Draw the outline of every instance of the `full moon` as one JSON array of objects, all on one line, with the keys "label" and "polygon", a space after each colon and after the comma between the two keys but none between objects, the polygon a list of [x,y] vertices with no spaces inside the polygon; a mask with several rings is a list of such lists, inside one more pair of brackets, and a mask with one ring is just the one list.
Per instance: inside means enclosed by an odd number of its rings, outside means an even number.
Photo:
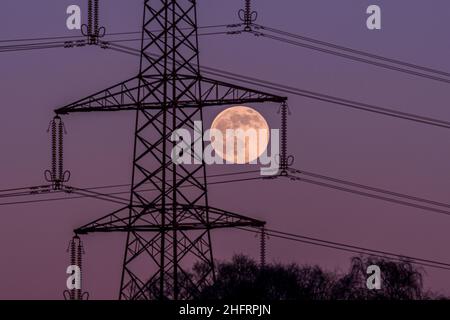
[{"label": "full moon", "polygon": [[[262,115],[252,108],[244,106],[235,106],[226,109],[218,114],[215,118],[211,126],[211,143],[214,150],[220,157],[230,163],[241,164],[245,164],[255,160],[266,150],[269,140],[269,127],[266,121]],[[218,130],[222,135],[222,142],[214,137],[214,130]],[[243,137],[235,133],[240,131],[246,133]],[[229,129],[233,130],[234,135],[226,134]],[[256,133],[256,136],[247,133]]]}]

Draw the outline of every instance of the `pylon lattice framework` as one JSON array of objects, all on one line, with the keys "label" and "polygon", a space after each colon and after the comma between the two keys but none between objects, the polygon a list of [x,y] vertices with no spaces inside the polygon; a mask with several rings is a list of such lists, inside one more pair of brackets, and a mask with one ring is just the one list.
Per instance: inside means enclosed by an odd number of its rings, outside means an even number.
[{"label": "pylon lattice framework", "polygon": [[[96,232],[123,232],[127,234],[120,289],[119,299],[194,299],[203,286],[210,284],[214,277],[214,268],[210,233],[211,229],[248,226],[261,227],[264,222],[208,206],[208,202],[205,164],[191,165],[174,164],[170,155],[175,142],[170,141],[172,133],[181,127],[199,131],[194,125],[194,121],[203,119],[203,108],[207,106],[226,105],[266,102],[284,102],[287,98],[202,77],[199,70],[196,0],[145,0],[144,7],[140,69],[137,76],[71,104],[56,110],[59,115],[80,112],[136,110],[136,116],[132,184],[129,205],[76,229],[75,234],[84,234]],[[201,263],[202,269],[198,278],[189,276],[188,268],[197,262]],[[158,191],[148,191],[148,184],[152,185]],[[194,155],[194,141],[190,147]]]}]

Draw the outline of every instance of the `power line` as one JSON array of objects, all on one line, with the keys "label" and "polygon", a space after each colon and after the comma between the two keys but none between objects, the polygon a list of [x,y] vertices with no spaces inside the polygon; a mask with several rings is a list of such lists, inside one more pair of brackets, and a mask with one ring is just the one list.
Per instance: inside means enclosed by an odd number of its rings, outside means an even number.
[{"label": "power line", "polygon": [[[290,168],[289,171],[295,174],[306,176],[314,179],[310,179],[289,174],[287,178],[294,180],[349,193],[370,198],[423,210],[446,215],[450,215],[450,211],[445,209],[450,208],[450,204],[413,196],[384,189],[369,186],[327,176],[320,174]],[[115,188],[119,187],[130,186],[130,184],[125,184],[121,185],[115,185],[76,189],[80,192],[91,193],[88,195],[83,195],[102,200],[120,201],[122,205],[129,200],[123,198],[113,197],[114,195],[129,194],[130,191],[110,193],[97,193],[91,190],[100,189]],[[242,178],[220,181],[209,182],[208,185],[222,184],[266,179],[273,179],[274,177],[257,176],[257,177]],[[256,173],[260,170],[251,170],[239,172],[219,174],[208,176],[209,178]],[[32,194],[21,191],[19,194],[7,194],[2,197],[8,197],[27,196]],[[23,202],[12,202],[0,203],[0,205],[5,205],[20,204]],[[67,192],[77,188],[67,187]],[[159,191],[156,189],[147,189],[144,191]],[[185,185],[180,188],[192,187],[190,185]],[[333,182],[334,184],[329,183],[319,180],[324,180],[329,182]],[[7,189],[11,191],[16,189]],[[60,200],[59,197],[54,200]],[[27,201],[23,203],[31,203]]]},{"label": "power line", "polygon": [[388,108],[371,105],[320,93],[315,92],[279,84],[272,82],[266,81],[251,77],[240,75],[210,67],[203,67],[205,73],[231,80],[253,85],[264,87],[273,90],[311,99],[334,104],[349,108],[373,113],[396,118],[448,129],[450,129],[450,122],[446,121],[418,115],[410,113],[403,112]]},{"label": "power line", "polygon": [[333,245],[344,246],[348,248],[359,250],[370,251],[375,253],[384,255],[389,256],[394,256],[400,258],[404,258],[417,261],[436,264],[439,264],[446,267],[450,267],[450,263],[437,262],[432,260],[414,257],[406,256],[402,254],[393,253],[385,251],[379,250],[369,249],[358,246],[340,243],[338,242],[320,239],[302,235],[285,232],[277,230],[267,229],[268,233],[269,232],[275,233],[283,235],[307,240],[320,242]]},{"label": "power line", "polygon": [[[354,101],[333,96],[279,84],[225,71],[219,69],[208,67],[202,67],[204,73],[235,81],[258,86],[302,97],[330,103],[357,110],[364,111],[386,116],[407,120],[414,122],[443,128],[450,129],[450,122],[429,117],[399,111],[389,108],[381,107]],[[0,52],[8,52],[55,48],[83,46],[87,44],[83,43],[63,42],[65,43],[50,42],[52,43],[23,45],[18,46],[0,47]],[[140,50],[133,48],[117,44],[116,42],[122,42],[131,40],[129,39],[118,39],[113,41],[102,41],[101,44],[103,48],[135,56],[140,56]],[[224,34],[228,32],[218,32],[210,34]]]},{"label": "power line", "polygon": [[[349,252],[361,254],[369,254],[375,256],[392,259],[394,258],[399,261],[409,260],[416,264],[436,268],[450,270],[450,264],[426,259],[412,257],[379,250],[375,250],[336,242],[289,233],[270,229],[266,229],[266,235],[274,237],[329,248]],[[80,194],[79,196],[71,197],[64,197],[45,199],[4,203],[0,203],[0,206],[16,204],[25,204],[42,202],[66,200],[77,199],[89,197],[110,201],[121,204],[128,204],[126,203],[103,198],[104,196],[113,197],[111,196],[122,194],[129,194],[129,192],[118,192],[106,194],[95,193],[88,194],[84,192],[87,190],[76,188],[71,188],[75,194]],[[262,177],[258,177],[254,178],[237,179],[222,181],[217,181],[209,184],[220,184],[265,179]],[[241,228],[243,230],[255,233],[259,233],[259,231]],[[111,186],[102,186],[97,188],[124,186],[122,185],[113,185]],[[156,189],[146,189],[145,191],[156,191]],[[126,199],[118,198],[119,199],[126,201]]]},{"label": "power line", "polygon": [[[386,196],[374,194],[368,192],[357,190],[352,189],[323,182],[295,176],[288,175],[288,177],[294,180],[316,185],[319,186],[354,194],[366,197],[393,203],[411,207],[428,211],[442,214],[446,215],[450,215],[450,211],[445,210],[424,205],[416,204],[405,200],[401,200],[390,198]],[[387,191],[382,193],[388,193]]]},{"label": "power line", "polygon": [[[430,79],[447,83],[450,83],[450,79],[441,78],[403,68],[392,66],[395,65],[418,70],[447,77],[450,77],[450,73],[443,71],[406,62],[396,59],[389,58],[360,50],[358,50],[328,42],[292,33],[262,25],[254,24],[259,30],[263,30],[283,36],[307,42],[307,43],[291,40],[261,32],[252,31],[255,35],[287,43],[346,58],[352,60],[365,63],[392,70]],[[0,40],[0,43],[51,40],[68,40],[81,39],[86,38],[83,36],[57,36],[53,37],[46,37],[28,38]],[[218,25],[210,25],[197,28],[202,29],[238,27],[242,24],[233,25],[223,24]],[[108,33],[107,36],[127,35],[142,34],[136,30],[131,32],[124,32]],[[208,35],[233,34],[237,32],[229,31],[224,32],[215,32],[199,34],[199,36]],[[116,39],[115,42],[141,41],[140,37],[133,39]],[[52,47],[37,47],[35,49],[54,48]],[[30,50],[32,49],[18,48],[15,50]],[[364,58],[374,59],[381,62],[372,61]],[[326,49],[315,46],[318,45],[328,48]],[[4,50],[0,47],[1,52],[13,50]],[[383,63],[384,61],[393,65]],[[160,30],[154,30],[155,33]],[[336,49],[343,52],[335,51]]]},{"label": "power line", "polygon": [[19,42],[34,41],[56,40],[62,40],[79,39],[83,39],[86,37],[84,36],[54,36],[52,37],[42,37],[30,38],[10,39],[6,39],[0,40],[0,43]]},{"label": "power line", "polygon": [[63,44],[45,45],[41,45],[35,44],[37,45],[25,46],[17,46],[13,48],[1,48],[0,46],[0,52],[11,52],[28,51],[35,50],[48,49],[59,48],[63,48],[67,45]]},{"label": "power line", "polygon": [[[59,190],[51,190],[52,185],[36,185],[38,186],[25,187],[21,187],[5,189],[0,189],[0,197],[2,197],[3,193],[17,191],[21,193],[27,193],[28,195],[32,194],[49,192],[56,193],[61,193],[65,191]],[[217,174],[207,175],[207,179],[222,177],[226,177],[238,175],[258,173],[261,171],[259,170],[246,170],[248,171],[243,171],[223,173]],[[129,183],[125,183],[123,184],[106,185],[96,186],[91,187],[79,188],[79,189],[88,191],[95,190],[116,188],[125,187],[129,187],[132,185]],[[76,187],[66,186],[66,188],[74,188]],[[5,194],[6,197],[11,194]],[[197,177],[198,179],[203,177]]]},{"label": "power line", "polygon": [[[46,199],[30,200],[21,201],[7,202],[0,203],[0,206],[15,205],[45,202],[67,200],[79,199],[84,198],[91,198],[113,202],[123,204],[128,204],[127,199],[114,197],[112,196],[122,195],[126,195],[130,194],[130,191],[122,191],[106,193],[90,193],[86,192],[93,189],[99,189],[112,188],[126,186],[130,186],[130,184],[124,184],[122,185],[116,185],[86,188],[85,189],[69,187],[68,190],[73,189],[75,190],[71,191],[54,191],[54,193],[71,193],[78,194],[78,196],[64,197],[50,198]],[[208,182],[208,185],[215,185],[249,181],[266,179],[265,177],[260,176],[256,177],[245,178],[235,179],[231,179],[227,180],[219,181]],[[243,174],[254,172],[254,170],[248,171],[239,173],[223,174],[214,175],[218,177],[234,175]],[[159,190],[155,188],[145,189],[141,190],[142,191],[150,192]],[[191,187],[190,185],[185,185],[180,188],[186,188]],[[124,202],[120,202],[121,199]]]},{"label": "power line", "polygon": [[129,200],[124,198],[119,197],[115,195],[109,194],[105,194],[89,190],[79,188],[71,187],[67,187],[69,188],[65,188],[65,192],[70,194],[71,193],[77,194],[96,199],[108,201],[119,204],[123,204],[127,205],[129,202]]},{"label": "power line", "polygon": [[39,185],[37,186],[25,187],[21,187],[5,189],[0,190],[0,194],[6,192],[19,191],[28,190],[32,191],[37,190],[46,190],[52,187],[50,186],[52,185]]},{"label": "power line", "polygon": [[[280,84],[222,70],[216,68],[201,66],[203,73],[239,82],[269,89],[306,98],[330,103],[344,107],[391,117],[410,121],[442,128],[450,129],[450,122],[433,118],[395,110],[390,108],[382,107],[341,98],[311,91]],[[111,47],[107,48],[112,50],[136,56],[140,56],[140,50],[121,45],[115,44],[113,41],[108,43]]]},{"label": "power line", "polygon": [[278,29],[260,25],[256,24],[258,28],[276,33],[290,37],[306,41],[325,46],[355,54],[387,62],[428,72],[433,73],[439,74],[450,78],[450,73],[432,68],[426,67],[411,63],[374,54],[368,52],[347,47],[329,42],[318,40],[313,38],[300,35],[284,31]]},{"label": "power line", "polygon": [[[100,200],[103,200],[121,204],[128,203],[127,199],[122,198],[109,194],[105,194],[97,192],[91,190],[78,188],[74,187],[63,186],[63,189],[53,189],[51,185],[47,186],[43,186],[24,188],[18,188],[15,190],[23,190],[18,192],[8,193],[3,192],[4,190],[0,191],[0,198],[14,198],[28,196],[41,195],[45,195],[58,193],[77,194],[82,195]],[[13,188],[8,190],[14,190]]]},{"label": "power line", "polygon": [[[259,32],[253,31],[252,33],[257,36],[266,38],[289,44],[300,47],[306,48],[344,58],[355,61],[360,62],[379,67],[403,73],[437,81],[445,83],[450,83],[450,79],[445,78],[424,73],[392,65],[387,64],[382,62],[371,60],[353,55],[349,53],[352,50],[346,50],[347,53],[341,52],[335,50],[337,46],[328,46],[325,48],[319,47],[315,45],[310,43],[300,42],[296,40],[288,39],[279,36],[268,34],[263,32]],[[432,71],[433,69],[418,66],[423,70],[427,69]],[[435,70],[441,74],[448,74],[445,72]],[[401,63],[404,65],[411,65],[413,64]],[[386,62],[389,59],[385,58]]]},{"label": "power line", "polygon": [[359,188],[386,194],[407,199],[410,200],[427,203],[433,205],[445,207],[450,209],[450,204],[435,201],[417,197],[395,192],[383,189],[373,187],[357,183],[355,183],[319,174],[306,171],[302,171],[294,169],[295,172],[299,174],[321,179],[346,185]]},{"label": "power line", "polygon": [[[80,39],[84,39],[87,37],[83,35],[74,36],[76,35],[68,35],[64,36],[58,36],[36,37],[21,38],[11,39],[0,39],[0,43],[16,42],[35,41],[51,40]],[[108,33],[104,35],[106,36],[129,35],[142,34],[142,32],[140,31],[131,31],[127,32],[120,32]],[[229,27],[229,24],[220,24],[216,25],[210,25],[200,26],[196,29],[207,29],[218,28]],[[189,30],[193,28],[181,28],[178,30]],[[161,30],[155,30],[152,32],[161,32]],[[237,26],[239,25],[234,25]]]},{"label": "power line", "polygon": [[[368,104],[310,91],[266,81],[251,77],[241,75],[214,68],[206,67],[202,67],[205,73],[220,77],[253,85],[260,86],[273,90],[281,91],[282,92],[338,105],[345,107],[392,117],[448,129],[450,128],[450,122],[395,110],[390,108],[380,107]],[[0,52],[7,52],[22,51],[42,49],[68,47],[85,46],[86,43],[69,42],[50,42],[13,46],[6,46],[0,47]],[[136,56],[140,56],[140,50],[133,48],[117,44],[116,42],[134,41],[139,39],[117,39],[113,41],[102,41],[101,45],[106,48],[119,52]],[[365,55],[392,62],[397,62],[403,65],[412,66],[425,70],[447,75],[448,73],[395,60],[331,44],[316,40],[316,42],[327,44],[333,47],[344,49],[347,51]],[[230,32],[211,32],[203,35],[226,34]],[[224,27],[228,25],[218,25],[216,26],[205,26],[204,28]],[[109,35],[132,34],[133,32],[125,33],[113,33]],[[52,38],[39,38],[42,39],[59,39],[64,37],[54,37]],[[311,40],[315,39],[306,38]]]},{"label": "power line", "polygon": [[[0,46],[0,52],[13,52],[33,50],[41,49],[62,48],[85,46],[89,44],[83,40],[72,41],[75,39],[83,39],[80,37],[55,37],[51,38],[46,38],[28,39],[31,40],[45,40],[43,39],[53,40],[62,39],[66,41],[59,42],[55,41],[51,42],[41,42],[24,44],[8,45]],[[220,32],[199,33],[198,36],[204,36],[223,35],[230,34],[226,32]],[[141,39],[135,38],[130,39],[114,39],[114,42],[118,43],[121,42],[126,42],[141,41]],[[102,45],[106,45],[109,41],[102,41]],[[145,40],[150,40],[150,38],[145,38]]]},{"label": "power line", "polygon": [[[369,249],[358,246],[351,245],[300,235],[274,230],[270,229],[266,229],[266,235],[277,238],[294,241],[307,244],[334,249],[337,250],[361,254],[371,254],[369,255],[400,261],[410,261],[415,264],[435,268],[450,270],[450,264],[427,259],[412,257],[388,252],[379,250]],[[101,196],[105,194],[99,194],[100,196],[93,194],[84,194],[82,189],[77,189],[72,192],[80,194],[79,196],[36,200],[26,201],[22,201],[11,203],[0,203],[0,206],[11,204],[24,204],[42,202],[65,200],[77,199],[89,197],[104,200]],[[262,179],[262,177],[256,177],[258,178],[237,179],[214,182],[210,184],[219,184]],[[108,196],[122,194],[127,194],[130,192],[116,192],[108,194]],[[241,228],[238,228],[243,230],[255,233],[259,233],[259,231]],[[106,200],[122,204],[126,204],[128,203],[114,201],[108,199]],[[148,189],[142,191],[154,191],[157,189]]]},{"label": "power line", "polygon": [[[29,50],[44,49],[68,47],[80,46],[80,42],[83,42],[83,46],[88,44],[85,41],[86,36],[56,36],[54,37],[48,37],[26,38],[18,39],[0,40],[0,43],[13,43],[33,41],[33,43],[18,44],[12,45],[6,45],[0,46],[0,52],[12,52]],[[217,32],[209,32],[199,33],[198,36],[206,36],[228,34],[229,32],[219,31]],[[110,33],[106,36],[130,35],[139,34],[142,32],[119,32],[115,33]],[[221,25],[209,25],[197,28],[200,29],[222,28],[229,26],[223,24]],[[131,39],[116,39],[113,41],[118,42],[141,41],[141,38]],[[57,40],[59,41],[47,42],[40,42],[43,41],[47,41],[50,40]],[[192,28],[182,28],[179,30],[186,30]],[[158,30],[153,31],[158,33]],[[151,38],[147,38],[148,41]]]},{"label": "power line", "polygon": [[[404,262],[406,261],[418,265],[447,270],[450,270],[450,264],[434,260],[418,258],[403,255],[379,250],[370,249],[358,246],[341,243],[333,241],[324,240],[280,231],[268,229],[266,229],[266,235],[272,237],[322,247],[353,253],[368,255]],[[249,232],[259,234],[260,230],[255,230],[239,227],[237,228]]]},{"label": "power line", "polygon": [[[347,252],[362,254],[369,254],[374,256],[402,261],[408,260],[415,264],[441,269],[450,270],[450,264],[427,259],[413,257],[377,250],[369,249],[358,246],[351,245],[295,234],[270,229],[266,229],[266,233],[268,236],[319,246]],[[89,197],[105,200],[102,196],[110,196],[122,194],[129,194],[129,192],[118,192],[106,194],[89,194],[83,193],[83,189],[74,188],[73,193],[77,193],[81,195],[73,197],[64,197],[26,201],[21,201],[9,203],[0,203],[0,206],[6,205],[35,203],[42,202],[66,200],[77,199]],[[231,183],[243,181],[258,180],[265,179],[262,177],[258,177],[254,178],[237,179],[213,182],[209,184],[218,184]],[[255,233],[260,233],[258,231],[242,228],[238,228],[243,230]],[[103,186],[98,188],[124,186],[122,185],[114,185],[112,186]],[[142,191],[156,191],[156,189],[148,189]],[[122,204],[126,204],[128,203],[113,201],[114,202]],[[119,198],[125,200],[127,199]],[[111,201],[111,199],[106,200]]]}]

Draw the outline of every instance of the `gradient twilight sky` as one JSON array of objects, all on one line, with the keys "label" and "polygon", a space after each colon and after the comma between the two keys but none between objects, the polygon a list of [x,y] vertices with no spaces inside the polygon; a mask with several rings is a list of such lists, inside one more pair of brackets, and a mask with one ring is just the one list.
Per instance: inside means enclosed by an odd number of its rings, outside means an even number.
[{"label": "gradient twilight sky", "polygon": [[[443,202],[449,202],[450,176],[450,133],[443,129],[347,109],[324,103],[289,96],[290,109],[289,150],[295,157],[294,167]],[[266,220],[270,228],[419,257],[449,262],[450,219],[442,215],[285,180],[210,186],[210,205]],[[46,130],[56,108],[135,75],[139,69],[137,57],[90,47],[77,49],[54,49],[0,54],[0,189],[43,184],[43,171],[49,167],[49,137]],[[345,60],[340,58],[247,35],[200,37],[201,64],[305,89],[450,121],[448,85]],[[450,71],[450,43],[448,39],[450,2],[446,0],[302,0],[254,0],[261,24],[434,68]],[[0,298],[60,299],[65,286],[68,257],[66,249],[74,228],[112,211],[117,205],[87,199],[17,205],[0,205],[1,222],[0,227]],[[71,185],[82,187],[126,183],[130,182],[134,115],[128,112],[108,114],[79,114],[66,116],[66,167],[72,171]],[[3,0],[0,7],[0,40],[78,34],[65,28],[66,9],[69,4],[85,5],[85,0]],[[86,248],[84,286],[93,299],[117,299],[125,237],[117,234],[83,236]],[[268,259],[274,261],[320,264],[330,270],[347,270],[350,255],[328,249],[268,239]],[[142,0],[102,0],[101,22],[109,32],[137,31],[141,28]],[[225,259],[237,252],[258,257],[258,239],[239,230],[213,231],[215,258]],[[198,0],[199,25],[237,23],[237,11],[243,6],[243,0]],[[450,272],[426,268],[425,287],[450,295]],[[370,32],[365,25],[366,9],[372,3],[382,7],[383,30]],[[273,128],[279,125],[278,106],[274,104],[255,105]],[[206,111],[208,121],[225,108],[213,108]],[[15,199],[2,199],[1,204]]]}]

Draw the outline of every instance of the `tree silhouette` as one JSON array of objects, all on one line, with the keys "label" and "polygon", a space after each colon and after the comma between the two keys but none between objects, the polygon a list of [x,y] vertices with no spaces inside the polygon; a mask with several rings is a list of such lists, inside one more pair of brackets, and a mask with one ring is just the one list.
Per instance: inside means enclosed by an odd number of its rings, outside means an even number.
[{"label": "tree silhouette", "polygon": [[[368,257],[354,257],[351,264],[350,271],[337,280],[333,287],[331,296],[336,299],[382,300],[390,299],[395,300],[414,300],[426,298],[423,288],[422,273],[408,261],[395,262],[380,258]],[[375,265],[379,267],[381,271],[381,290],[368,290],[366,283],[368,277],[367,268],[371,265]]]},{"label": "tree silhouette", "polygon": [[[244,299],[261,300],[394,300],[409,300],[445,298],[434,293],[423,291],[422,271],[407,261],[394,262],[380,258],[359,256],[352,258],[349,272],[342,274],[324,271],[318,266],[300,266],[296,264],[285,265],[276,263],[267,265],[262,269],[253,259],[243,255],[233,256],[232,261],[216,263],[216,282],[204,288],[198,295],[198,300],[208,300],[229,299],[240,300]],[[369,265],[377,265],[381,271],[381,290],[369,290],[366,285],[367,279],[370,275],[366,273]],[[201,265],[197,265],[193,272],[195,277],[195,270],[201,270]]]}]

